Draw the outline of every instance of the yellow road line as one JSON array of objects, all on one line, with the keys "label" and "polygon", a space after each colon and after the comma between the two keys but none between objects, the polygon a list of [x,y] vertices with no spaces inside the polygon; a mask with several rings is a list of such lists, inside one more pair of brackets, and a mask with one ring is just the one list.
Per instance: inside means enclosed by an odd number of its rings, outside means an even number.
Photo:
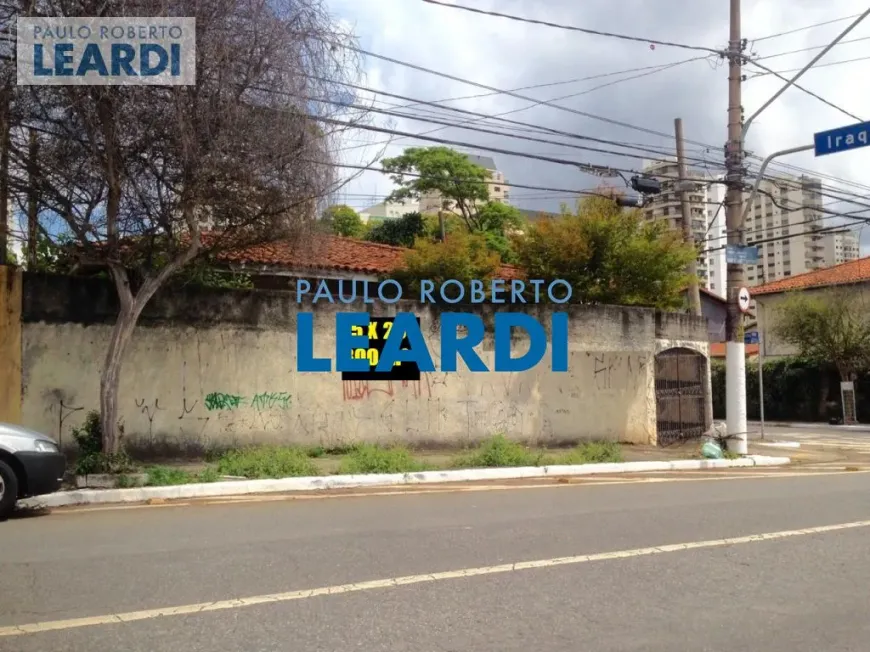
[{"label": "yellow road line", "polygon": [[693,550],[729,546],[870,527],[870,520],[712,540],[690,542],[593,554],[547,559],[391,578],[310,589],[161,608],[63,620],[49,621],[9,626],[0,628],[0,637],[13,636],[156,619],[166,617],[197,614],[343,594],[394,588],[403,586],[553,567],[656,555]]},{"label": "yellow road line", "polygon": [[819,477],[835,475],[856,475],[870,473],[870,468],[857,471],[782,471],[721,474],[711,470],[707,476],[684,477],[692,472],[677,471],[668,473],[680,474],[681,477],[659,477],[661,472],[649,472],[649,476],[628,479],[615,477],[583,476],[570,477],[567,483],[548,482],[529,484],[428,487],[423,489],[397,488],[390,491],[365,491],[310,494],[303,493],[283,494],[260,494],[173,501],[155,504],[107,505],[88,507],[75,506],[56,508],[58,514],[71,515],[110,511],[220,505],[242,505],[254,503],[390,496],[407,496],[427,494],[563,488],[646,483],[694,482],[805,477]]}]

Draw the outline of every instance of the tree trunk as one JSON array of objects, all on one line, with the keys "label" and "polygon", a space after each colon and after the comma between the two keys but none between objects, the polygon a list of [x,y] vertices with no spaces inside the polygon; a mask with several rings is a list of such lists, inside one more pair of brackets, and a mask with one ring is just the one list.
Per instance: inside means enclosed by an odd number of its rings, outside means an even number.
[{"label": "tree trunk", "polygon": [[100,380],[100,412],[103,442],[103,453],[113,454],[118,452],[121,438],[120,427],[118,420],[118,395],[123,356],[134,331],[137,320],[131,310],[123,310],[119,312],[111,337]]},{"label": "tree trunk", "polygon": [[9,176],[9,141],[10,131],[9,96],[8,91],[4,89],[0,94],[0,265],[7,265],[8,231]]},{"label": "tree trunk", "polygon": [[171,261],[155,276],[146,279],[136,294],[132,293],[128,272],[123,266],[116,264],[110,265],[110,273],[115,285],[121,306],[111,337],[101,376],[100,389],[100,413],[104,453],[111,454],[118,452],[123,434],[120,428],[118,409],[118,395],[123,359],[139,318],[146,305],[170,276],[193,259],[199,253],[200,245],[199,234],[195,233],[191,247],[185,252]]}]

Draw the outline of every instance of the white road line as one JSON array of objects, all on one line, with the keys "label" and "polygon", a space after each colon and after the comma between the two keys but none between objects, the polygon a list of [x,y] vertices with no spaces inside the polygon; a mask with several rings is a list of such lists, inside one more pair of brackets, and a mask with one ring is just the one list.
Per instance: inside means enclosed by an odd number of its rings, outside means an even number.
[{"label": "white road line", "polygon": [[16,636],[54,631],[157,619],[166,617],[197,614],[343,594],[394,588],[403,586],[553,567],[656,555],[692,550],[729,546],[870,527],[870,520],[721,539],[691,542],[584,555],[547,559],[392,578],[280,593],[177,606],[72,619],[42,622],[0,627],[0,637]]}]

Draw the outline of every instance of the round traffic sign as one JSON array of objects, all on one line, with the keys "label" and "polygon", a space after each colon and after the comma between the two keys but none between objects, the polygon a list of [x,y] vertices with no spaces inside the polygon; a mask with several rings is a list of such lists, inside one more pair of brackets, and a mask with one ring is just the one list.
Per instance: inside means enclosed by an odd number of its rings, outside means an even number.
[{"label": "round traffic sign", "polygon": [[740,287],[738,294],[738,306],[741,311],[745,313],[749,311],[750,307],[750,294],[748,288],[744,287]]}]

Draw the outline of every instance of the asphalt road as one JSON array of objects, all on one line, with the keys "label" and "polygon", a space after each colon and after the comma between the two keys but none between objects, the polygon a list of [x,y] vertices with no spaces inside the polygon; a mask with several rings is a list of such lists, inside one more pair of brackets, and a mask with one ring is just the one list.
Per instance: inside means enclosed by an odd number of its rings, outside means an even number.
[{"label": "asphalt road", "polygon": [[[687,474],[684,481],[622,482],[486,491],[150,507],[59,512],[0,524],[0,651],[166,652],[255,652],[296,650],[433,651],[712,651],[759,650],[774,652],[867,650],[870,622],[866,617],[870,579],[870,472],[830,474],[773,473],[766,477],[711,480]],[[777,533],[763,541],[750,535]]]}]

